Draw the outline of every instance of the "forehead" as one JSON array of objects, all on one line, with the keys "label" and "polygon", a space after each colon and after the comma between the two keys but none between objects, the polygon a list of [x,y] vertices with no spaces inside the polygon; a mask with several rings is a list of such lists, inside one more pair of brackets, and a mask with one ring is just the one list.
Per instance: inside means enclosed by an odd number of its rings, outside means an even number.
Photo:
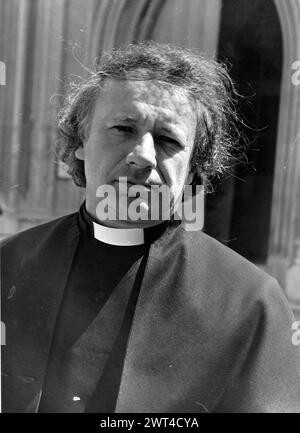
[{"label": "forehead", "polygon": [[189,125],[193,129],[196,122],[196,117],[192,102],[184,89],[176,88],[175,86],[163,84],[158,82],[107,79],[104,84],[96,105],[96,112],[102,117],[131,118],[145,120],[152,117],[156,120],[163,122]]}]

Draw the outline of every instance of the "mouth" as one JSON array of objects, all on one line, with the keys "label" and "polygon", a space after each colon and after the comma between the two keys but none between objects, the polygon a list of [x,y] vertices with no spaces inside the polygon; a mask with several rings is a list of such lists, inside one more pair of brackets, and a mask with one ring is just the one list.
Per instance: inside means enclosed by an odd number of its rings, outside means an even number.
[{"label": "mouth", "polygon": [[154,186],[157,187],[161,186],[163,185],[158,183],[140,182],[136,181],[136,182],[130,180],[124,181],[116,180],[113,182],[120,184],[125,185],[129,188],[132,186],[139,186],[144,187],[148,189],[152,189],[150,188]]}]

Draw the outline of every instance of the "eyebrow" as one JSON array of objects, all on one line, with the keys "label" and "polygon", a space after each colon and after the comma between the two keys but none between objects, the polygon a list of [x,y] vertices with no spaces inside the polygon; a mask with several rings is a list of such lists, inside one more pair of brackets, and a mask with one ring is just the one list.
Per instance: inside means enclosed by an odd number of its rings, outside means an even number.
[{"label": "eyebrow", "polygon": [[[186,141],[184,137],[182,136],[182,132],[180,126],[176,125],[175,124],[173,128],[171,128],[166,125],[159,128],[160,130],[172,135],[175,138],[185,143]],[[119,113],[114,116],[111,119],[114,121],[134,122],[138,121],[138,116],[131,115],[126,113]],[[169,121],[172,121],[171,117]]]},{"label": "eyebrow", "polygon": [[[111,118],[114,121],[138,121],[140,117],[121,113],[116,115]],[[165,131],[168,133],[174,133],[173,128],[169,128],[168,126],[164,126],[160,129]],[[172,121],[172,119],[169,120]]]},{"label": "eyebrow", "polygon": [[121,113],[112,117],[112,120],[117,121],[115,120],[120,121],[135,121],[138,119],[134,116],[131,116],[124,113],[125,114]]}]

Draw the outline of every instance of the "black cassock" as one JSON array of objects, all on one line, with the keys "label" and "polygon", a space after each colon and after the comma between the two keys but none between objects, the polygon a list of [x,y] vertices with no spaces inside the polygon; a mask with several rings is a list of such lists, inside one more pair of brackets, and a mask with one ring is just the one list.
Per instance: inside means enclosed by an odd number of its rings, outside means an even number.
[{"label": "black cassock", "polygon": [[[80,237],[69,275],[56,323],[52,345],[38,412],[86,412],[109,413],[114,412],[118,394],[126,348],[136,303],[143,276],[149,248],[152,242],[160,236],[166,227],[166,224],[145,230],[145,243],[132,246],[117,246],[104,243],[94,238],[94,232],[91,218],[82,205],[79,214]],[[134,270],[136,274],[133,284],[118,284]]]},{"label": "black cassock", "polygon": [[292,341],[294,317],[281,290],[273,279],[240,256],[203,233],[186,231],[183,224],[173,227],[166,224],[145,232],[145,244],[134,247],[115,247],[100,243],[90,235],[88,220],[82,207],[79,212],[26,231],[4,241],[1,251],[2,267],[2,320],[6,326],[6,346],[2,346],[2,412],[158,412],[180,413],[217,412],[300,412],[300,351]]}]

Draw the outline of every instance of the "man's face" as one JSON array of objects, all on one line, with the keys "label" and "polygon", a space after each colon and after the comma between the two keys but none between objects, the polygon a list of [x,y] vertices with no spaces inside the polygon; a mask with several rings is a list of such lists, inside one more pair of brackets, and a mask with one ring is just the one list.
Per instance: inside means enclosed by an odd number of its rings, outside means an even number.
[{"label": "man's face", "polygon": [[[86,183],[86,203],[87,209],[92,215],[97,217],[96,209],[99,199],[96,195],[97,188],[102,185],[111,185],[116,192],[120,191],[119,177],[127,177],[127,186],[138,185],[143,185],[145,192],[149,191],[152,185],[168,186],[172,202],[178,201],[184,187],[190,180],[189,168],[196,128],[196,116],[190,101],[184,92],[171,86],[167,88],[154,82],[144,81],[125,81],[109,79],[105,83],[98,99],[91,119],[89,135],[83,146],[76,151],[77,158],[84,160]],[[105,225],[116,227],[145,227],[157,224],[160,221],[133,221],[129,218],[125,221],[118,220],[112,221],[102,221]],[[147,208],[150,216],[151,204],[150,199],[142,204]],[[128,205],[138,197],[128,198]]]}]

